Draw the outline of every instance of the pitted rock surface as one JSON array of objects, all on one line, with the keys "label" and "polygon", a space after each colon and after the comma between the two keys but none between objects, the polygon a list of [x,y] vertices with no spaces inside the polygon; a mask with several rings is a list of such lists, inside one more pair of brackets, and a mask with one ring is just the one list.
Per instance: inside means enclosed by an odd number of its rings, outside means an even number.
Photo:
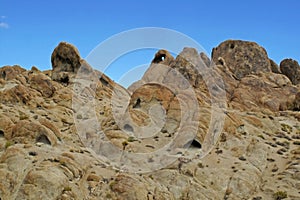
[{"label": "pitted rock surface", "polygon": [[[52,55],[53,70],[41,71],[34,67],[29,71],[18,66],[5,66],[0,69],[0,200],[19,199],[174,199],[276,199],[285,194],[288,199],[299,199],[300,143],[300,95],[296,77],[291,77],[288,69],[297,70],[296,62],[288,60],[280,64],[280,70],[276,70],[276,63],[271,62],[264,49],[255,43],[229,40],[223,43],[213,50],[213,59],[209,58],[195,49],[186,48],[175,59],[165,50],[161,50],[155,55],[152,63],[142,79],[128,89],[123,88],[101,72],[95,70],[85,61],[81,59],[77,49],[72,45],[63,42],[55,49]],[[131,173],[113,166],[108,159],[95,155],[96,147],[108,156],[113,156],[113,151],[97,146],[100,135],[104,134],[109,143],[117,147],[115,151],[124,152],[117,158],[121,163],[125,152],[142,153],[147,159],[134,164],[145,162],[150,166],[160,164],[155,157],[151,158],[146,157],[149,153],[154,152],[170,142],[185,119],[177,92],[188,87],[193,90],[201,117],[191,117],[198,122],[197,133],[191,146],[186,149],[178,149],[178,158],[172,163],[159,169],[145,173]],[[219,109],[225,116],[221,134],[208,155],[200,159],[197,155],[203,149],[203,145],[212,121],[212,93],[224,88],[227,106]],[[139,138],[135,127],[128,123],[123,117],[127,111],[135,125],[140,127],[147,126],[154,116],[159,128],[153,137]],[[198,68],[205,70],[209,69],[222,78],[223,83],[210,90],[209,84],[214,77],[199,73]],[[189,97],[187,106],[193,108],[193,101]],[[92,141],[91,146],[86,146],[84,141]],[[85,139],[79,136],[80,131],[86,135]],[[150,84],[151,79],[157,82]],[[175,82],[180,77],[181,82]],[[99,125],[102,129],[96,130]]]}]

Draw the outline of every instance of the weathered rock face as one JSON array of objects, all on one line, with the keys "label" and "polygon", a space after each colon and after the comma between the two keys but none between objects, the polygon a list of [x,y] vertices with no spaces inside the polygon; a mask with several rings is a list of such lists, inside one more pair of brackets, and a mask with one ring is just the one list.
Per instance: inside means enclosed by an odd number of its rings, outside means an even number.
[{"label": "weathered rock face", "polygon": [[271,65],[266,50],[254,42],[250,42],[238,40],[227,40],[219,45],[219,46],[213,49],[212,54],[212,59],[216,64],[227,65],[231,72],[239,79],[240,79],[252,73],[267,72],[271,72]]},{"label": "weathered rock face", "polygon": [[[184,48],[182,52],[174,59],[160,59],[161,55],[171,55],[165,50],[161,50],[156,53],[151,65],[144,75],[141,80],[135,83],[128,88],[131,94],[131,100],[129,106],[130,109],[133,113],[140,112],[149,114],[149,108],[158,104],[162,104],[165,112],[166,112],[165,125],[160,127],[161,135],[167,136],[171,139],[176,131],[178,131],[178,127],[185,129],[181,119],[186,119],[185,114],[192,115],[195,117],[191,121],[197,121],[201,120],[197,130],[196,136],[193,140],[199,143],[203,142],[210,122],[211,115],[209,110],[210,96],[207,91],[207,87],[203,82],[202,76],[205,72],[205,69],[209,67],[210,61],[204,53],[199,54],[195,48]],[[189,107],[180,104],[176,96],[180,96],[182,98],[186,97],[184,101]],[[199,117],[187,111],[194,110],[199,114]],[[157,136],[160,141],[166,142],[158,136]],[[137,101],[139,106],[136,109]],[[136,118],[140,119],[136,113]],[[203,108],[199,108],[200,104]]]},{"label": "weathered rock face", "polygon": [[166,50],[162,50],[164,49],[160,50],[155,54],[154,60],[153,58],[152,63],[159,63],[163,64],[168,65],[174,60],[173,56]]},{"label": "weathered rock face", "polygon": [[[251,110],[256,111],[263,110],[276,111],[292,109],[295,96],[298,91],[297,87],[293,86],[287,75],[282,70],[280,66],[280,70],[275,62],[268,58],[266,51],[261,47],[255,43],[242,41],[229,40],[222,43],[217,47],[213,49],[212,58],[217,65],[217,70],[221,77],[223,78],[227,94],[228,102],[230,107],[241,110]],[[291,74],[288,75],[296,74],[286,70]],[[284,96],[286,98],[279,98]]]},{"label": "weathered rock face", "polygon": [[[300,90],[285,74],[278,71],[256,44],[238,41],[228,41],[220,45],[224,51],[214,50],[219,56],[221,62],[214,64],[208,57],[194,49],[186,48],[175,59],[164,49],[156,54],[150,67],[140,82],[128,91],[100,72],[94,70],[85,61],[80,59],[79,53],[69,45],[62,43],[55,49],[53,70],[42,72],[34,67],[29,71],[17,66],[7,66],[0,68],[0,199],[149,199],[277,199],[285,195],[291,199],[299,199],[300,162],[300,116],[298,112],[300,108]],[[178,149],[178,158],[161,169],[144,173],[132,173],[125,170],[116,170],[109,160],[113,153],[109,148],[98,149],[106,151],[107,159],[96,157],[90,146],[85,146],[85,140],[89,139],[97,146],[100,133],[104,133],[110,144],[115,145],[121,154],[117,158],[118,162],[128,164],[126,153],[133,153],[137,156],[142,155],[146,157],[145,162],[141,156],[136,165],[159,165],[164,159],[158,161],[155,157],[147,158],[148,154],[161,149],[174,140],[176,130],[188,128],[185,123],[189,118],[198,123],[196,138],[197,142],[187,149]],[[218,114],[225,113],[224,126],[220,127],[221,134],[209,153],[201,159],[195,155],[204,150],[203,143],[208,132],[213,125],[212,94],[223,87],[225,89],[228,108],[223,107],[218,110]],[[211,70],[222,78],[224,85],[217,85],[209,91],[212,76],[205,76],[205,69]],[[152,123],[158,128],[154,137],[138,137],[144,134],[141,130]],[[199,104],[199,117],[186,114],[190,110],[195,109],[194,104]],[[230,53],[231,43],[235,44],[236,58]],[[263,60],[271,63],[272,68],[264,68]],[[189,89],[193,91],[185,96],[178,93]],[[66,83],[62,78],[66,75],[71,80]],[[242,55],[250,56],[243,64]],[[126,121],[130,116],[135,126]],[[80,131],[86,134],[86,138],[80,137]],[[96,129],[96,125],[101,125],[101,130]],[[129,116],[122,114],[128,110]],[[222,45],[229,44],[229,49]],[[196,101],[191,101],[194,94]],[[82,126],[75,125],[80,122]]]},{"label": "weathered rock face", "polygon": [[298,63],[298,62],[292,59],[284,59],[280,64],[280,69],[282,73],[283,74],[287,76],[291,81],[294,85],[296,85],[300,83],[300,67]]},{"label": "weathered rock face", "polygon": [[11,134],[7,135],[6,134],[6,139],[11,141],[15,143],[35,143],[39,142],[50,145],[54,145],[57,143],[57,139],[58,140],[56,136],[51,130],[44,126],[33,122],[30,122],[26,120],[20,120],[16,125],[12,127],[12,129]]},{"label": "weathered rock face", "polygon": [[75,73],[77,72],[81,65],[80,60],[81,60],[80,55],[76,47],[70,44],[65,42],[61,42],[54,50],[51,57],[52,69],[52,79],[59,82],[68,83],[69,79],[68,74],[68,72]]},{"label": "weathered rock face", "polygon": [[13,66],[5,66],[0,69],[0,75],[1,79],[8,81],[10,81],[8,80],[18,79],[18,75],[25,71],[26,70],[17,65]]},{"label": "weathered rock face", "polygon": [[203,52],[202,53],[201,51],[200,56],[202,60],[205,64],[208,68],[211,64],[211,61],[209,57]]},{"label": "weathered rock face", "polygon": [[[206,67],[207,67],[205,63],[207,60],[204,62],[198,53],[196,49],[192,48],[184,48],[182,52],[177,56],[173,64],[172,62],[171,68],[175,69],[185,77],[185,79],[189,81],[191,85],[195,87],[199,87],[199,83],[201,78],[201,70]],[[197,66],[200,65],[202,66]]]},{"label": "weathered rock face", "polygon": [[45,75],[40,73],[38,74],[34,74],[30,75],[30,84],[31,88],[32,88],[38,91],[43,95],[41,96],[50,97],[54,94],[55,88],[53,84],[51,83],[51,79]]},{"label": "weathered rock face", "polygon": [[295,97],[294,102],[292,104],[290,108],[295,111],[300,111],[300,92],[298,92]]},{"label": "weathered rock face", "polygon": [[[289,109],[290,105],[293,101],[298,90],[297,88],[292,86],[288,78],[283,75],[279,74],[271,73],[264,73],[259,75],[250,75],[244,78],[240,81],[238,86],[234,89],[232,94],[230,96],[229,104],[235,108],[242,110],[248,110],[257,111],[261,110],[280,111]],[[280,98],[284,96],[287,98]]]}]

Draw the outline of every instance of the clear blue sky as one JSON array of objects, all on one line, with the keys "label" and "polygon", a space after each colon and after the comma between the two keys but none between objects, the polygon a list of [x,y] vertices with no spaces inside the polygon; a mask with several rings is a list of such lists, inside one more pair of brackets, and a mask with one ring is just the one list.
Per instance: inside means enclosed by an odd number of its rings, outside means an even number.
[{"label": "clear blue sky", "polygon": [[[34,65],[43,70],[51,68],[50,56],[53,50],[60,41],[66,41],[75,45],[79,50],[83,58],[100,43],[113,35],[130,29],[144,27],[162,27],[176,30],[189,36],[203,46],[206,51],[210,53],[212,48],[227,39],[240,39],[254,41],[266,48],[270,58],[278,63],[283,59],[289,57],[300,61],[300,0],[272,1],[255,0],[249,1],[199,1],[195,0],[175,1],[159,1],[155,0],[149,1],[118,1],[112,0],[108,1],[92,0],[79,1],[69,0],[54,0],[50,1],[34,0],[23,1],[19,0],[0,0],[0,66],[18,64],[29,70]],[[143,52],[133,53],[126,58],[120,58],[116,65],[115,70],[108,74],[117,81],[123,72],[131,68],[151,61],[155,50],[148,50]]]}]

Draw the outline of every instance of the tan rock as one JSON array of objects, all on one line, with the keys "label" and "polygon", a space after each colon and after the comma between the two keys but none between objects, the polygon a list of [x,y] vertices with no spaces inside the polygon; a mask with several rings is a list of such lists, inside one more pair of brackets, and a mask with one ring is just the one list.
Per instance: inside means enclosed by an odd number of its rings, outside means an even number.
[{"label": "tan rock", "polygon": [[[238,40],[228,40],[223,42],[217,47],[213,49],[212,54],[212,59],[216,64],[220,64],[222,65],[226,64],[234,75],[239,79],[240,79],[252,73],[267,72],[271,72],[271,65],[266,50],[257,44],[253,42],[244,41]],[[224,59],[224,63],[220,62],[220,58]]]},{"label": "tan rock", "polygon": [[166,65],[169,65],[174,59],[172,55],[166,50],[162,50],[164,49],[160,50],[155,54],[154,60],[153,58],[152,63],[158,63]]},{"label": "tan rock", "polygon": [[0,116],[0,130],[2,131],[2,135],[5,137],[9,137],[7,136],[10,135],[11,130],[14,124],[13,123],[9,117],[2,114]]},{"label": "tan rock", "polygon": [[26,71],[26,70],[17,65],[13,66],[5,66],[1,68],[0,69],[0,78],[1,78],[8,81],[10,80],[17,79],[18,76],[25,71]]},{"label": "tan rock", "polygon": [[54,134],[44,127],[38,124],[24,120],[21,120],[12,128],[11,135],[7,135],[7,139],[13,141],[17,143],[24,143],[22,144],[30,143],[34,143],[39,142],[44,143],[50,145],[55,145],[57,142],[57,138]]},{"label": "tan rock", "polygon": [[36,75],[35,74],[30,77],[30,84],[31,88],[32,88],[40,92],[42,95],[46,97],[50,97],[54,94],[55,90],[55,89],[52,83],[51,84],[51,79],[45,75],[44,75],[40,73]]},{"label": "tan rock", "polygon": [[31,100],[38,96],[38,93],[30,88],[27,87],[20,84],[16,85],[13,85],[13,87],[6,89],[0,93],[0,98],[2,103],[24,104],[28,104],[27,105],[32,103]]},{"label": "tan rock", "polygon": [[280,64],[280,68],[281,72],[289,78],[294,85],[295,85],[299,84],[300,80],[300,67],[297,61],[296,61],[292,59],[284,59]]},{"label": "tan rock", "polygon": [[[164,50],[159,51],[141,81],[127,90],[100,72],[93,70],[79,55],[76,49],[65,43],[55,50],[54,63],[57,68],[42,72],[34,68],[28,71],[16,66],[0,67],[0,199],[196,199],[273,199],[276,195],[285,194],[290,199],[297,199],[299,195],[300,142],[299,88],[285,75],[277,72],[262,48],[254,43],[233,41],[234,46],[230,46],[232,41],[227,41],[214,50],[214,55],[219,55],[216,66],[204,53],[198,53],[196,49],[186,48],[175,60]],[[226,93],[228,108],[222,104],[224,99],[218,99],[218,91],[224,89]],[[62,80],[50,81],[53,71],[56,77],[69,77],[68,84]],[[195,141],[186,141],[186,136],[195,131]],[[221,77],[224,84],[212,84],[215,77]],[[145,134],[145,127],[154,124],[157,131],[152,126],[148,131],[155,134]],[[221,119],[224,114],[224,125],[216,126]],[[222,106],[213,107],[212,102]],[[214,133],[220,130],[220,136]],[[239,64],[242,68],[236,69]]]},{"label": "tan rock", "polygon": [[70,44],[65,42],[61,42],[54,50],[51,56],[52,70],[52,80],[58,81],[67,84],[70,80],[71,79],[68,75],[68,73],[76,73],[80,67],[81,66],[80,59],[81,61],[80,55],[76,47]]}]

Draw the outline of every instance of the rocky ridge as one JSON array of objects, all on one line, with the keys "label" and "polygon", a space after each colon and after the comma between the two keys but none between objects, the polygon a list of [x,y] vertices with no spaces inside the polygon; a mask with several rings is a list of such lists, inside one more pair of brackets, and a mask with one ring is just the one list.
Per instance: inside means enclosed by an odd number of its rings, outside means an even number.
[{"label": "rocky ridge", "polygon": [[[73,45],[63,42],[56,47],[51,55],[52,70],[40,71],[35,67],[28,71],[18,66],[3,66],[0,71],[0,199],[177,199],[300,199],[300,120],[299,64],[291,59],[282,60],[279,67],[269,58],[265,49],[256,43],[229,39],[213,49],[211,59],[203,53],[191,48],[185,48],[175,59],[165,50],[158,51],[143,78],[126,89],[114,82],[104,74],[95,70],[81,58],[78,50]],[[178,146],[178,157],[171,163],[157,170],[139,169],[144,173],[133,173],[125,169],[120,169],[108,160],[95,157],[94,151],[115,160],[113,151],[127,155],[130,161],[130,153],[144,153],[153,157],[146,157],[146,163],[137,163],[123,162],[137,166],[151,166],[155,163],[161,163],[156,154],[152,154],[174,140],[177,146],[176,131],[188,134],[192,125],[196,128],[194,141],[186,140],[187,144],[193,144],[186,152]],[[224,118],[224,125],[217,140],[209,141],[213,148],[206,156],[200,159],[197,155],[201,149],[205,149],[207,135],[210,129],[213,113],[212,102],[222,105],[218,111]],[[192,90],[195,101],[191,98],[186,98],[187,104],[186,110],[192,110],[196,103],[199,110],[190,119],[191,124],[182,123],[191,115],[182,113],[180,89],[175,85]],[[99,132],[105,134],[106,140],[117,148],[103,148],[93,141],[99,141]],[[158,127],[153,137],[143,137],[140,127],[149,127],[150,132]],[[212,70],[214,75],[218,74],[222,81],[209,88],[216,76],[207,76],[206,70]],[[225,90],[225,105],[213,94]],[[97,124],[101,124],[101,130],[96,129]],[[86,105],[93,105],[92,109]]]}]

